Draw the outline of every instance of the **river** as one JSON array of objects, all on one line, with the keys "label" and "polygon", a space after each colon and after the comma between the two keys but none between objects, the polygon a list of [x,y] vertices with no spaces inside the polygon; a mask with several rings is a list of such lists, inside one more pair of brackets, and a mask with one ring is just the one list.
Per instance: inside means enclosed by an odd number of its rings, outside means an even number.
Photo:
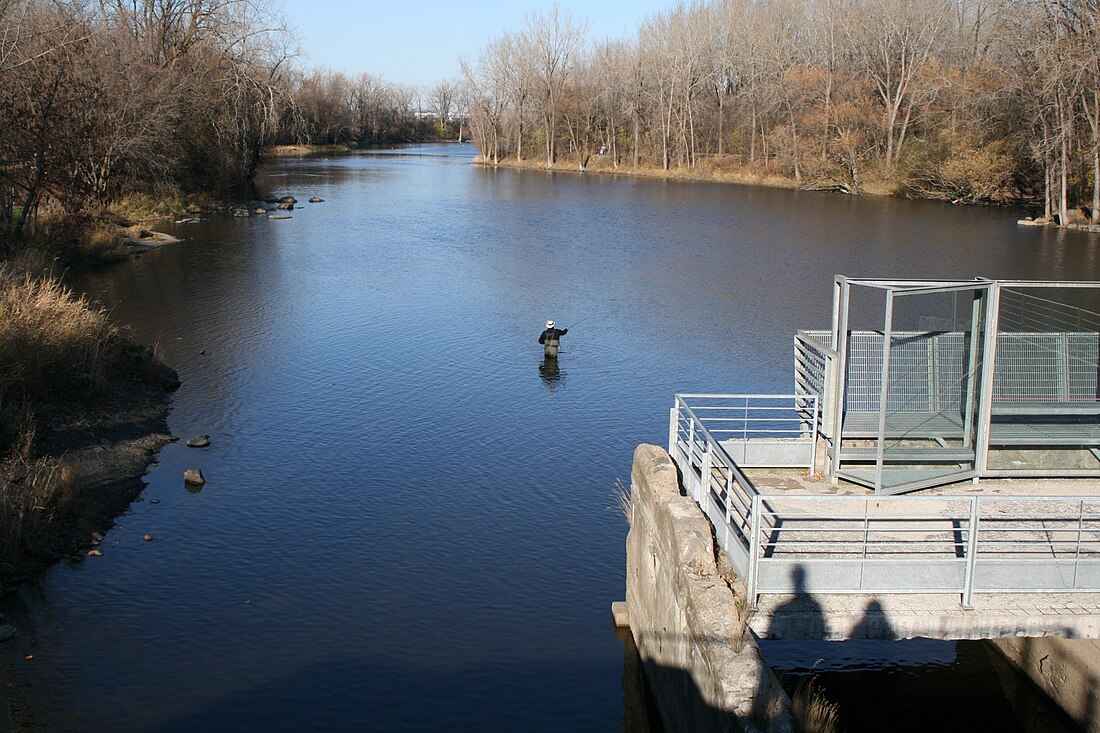
[{"label": "river", "polygon": [[[793,378],[792,337],[796,329],[828,327],[834,274],[906,277],[1100,279],[1100,252],[1090,235],[1016,227],[1019,212],[910,201],[724,185],[481,168],[469,146],[443,145],[274,162],[256,182],[262,192],[299,198],[289,221],[212,215],[203,223],[166,228],[186,241],[101,270],[76,282],[179,371],[182,382],[168,423],[177,437],[210,434],[212,447],[192,450],[180,442],[164,447],[141,499],[103,540],[104,557],[58,566],[0,600],[0,609],[22,632],[0,650],[0,728],[58,731],[641,731],[624,700],[638,697],[630,654],[611,626],[609,603],[624,598],[625,522],[612,495],[617,482],[629,483],[632,450],[640,442],[664,443],[674,392],[789,392]],[[944,690],[988,675],[950,643],[885,652],[932,674]],[[544,363],[536,339],[549,318],[569,328],[556,369]],[[208,479],[201,491],[185,489],[182,473],[200,467]],[[796,670],[802,647],[776,650]]]}]

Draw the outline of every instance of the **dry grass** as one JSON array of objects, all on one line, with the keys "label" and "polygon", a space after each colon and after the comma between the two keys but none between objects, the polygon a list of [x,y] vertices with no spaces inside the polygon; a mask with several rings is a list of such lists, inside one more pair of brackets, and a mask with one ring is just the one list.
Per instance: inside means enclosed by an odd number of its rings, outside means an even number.
[{"label": "dry grass", "polygon": [[123,362],[124,350],[116,328],[109,323],[104,312],[50,278],[21,274],[9,265],[0,265],[0,565],[34,549],[70,503],[72,477],[57,469],[56,462],[34,457],[37,427],[42,416],[64,411],[74,404],[83,403],[105,388],[111,373]]},{"label": "dry grass", "polygon": [[810,676],[800,680],[791,696],[792,711],[801,733],[837,733],[839,730],[838,707],[827,699],[814,677]]},{"label": "dry grass", "polygon": [[263,153],[264,157],[303,157],[326,153],[347,152],[352,149],[345,145],[306,145],[276,145],[264,149]]},{"label": "dry grass", "polygon": [[0,457],[7,455],[34,421],[34,416],[41,407],[99,391],[104,387],[110,366],[119,354],[118,334],[101,309],[93,307],[83,298],[74,298],[71,292],[55,280],[18,273],[8,266],[0,266]]},{"label": "dry grass", "polygon": [[[831,180],[828,176],[816,177],[808,174],[801,182],[775,167],[743,162],[740,157],[727,155],[703,158],[692,168],[674,167],[666,170],[658,166],[640,166],[635,168],[627,160],[615,167],[611,158],[596,156],[591,158],[584,172],[688,181],[701,181],[759,186],[788,189],[814,188],[829,184]],[[883,171],[874,170],[866,172],[860,183],[862,193],[871,195],[894,196],[901,192],[900,186]],[[506,157],[497,165],[504,167],[546,170],[544,159],[533,158],[517,161],[511,157]],[[556,172],[580,173],[578,163],[569,156],[561,156],[550,169]],[[480,165],[493,166],[491,162],[480,156],[475,159]]]},{"label": "dry grass", "polygon": [[630,488],[624,484],[622,480],[617,478],[614,486],[612,490],[612,495],[614,503],[610,510],[620,513],[630,525],[631,524],[633,515],[632,508],[632,502]]},{"label": "dry grass", "polygon": [[50,534],[52,524],[67,511],[72,495],[63,476],[54,463],[41,459],[27,462],[18,459],[8,461],[0,470],[0,556],[0,565],[23,554],[28,550],[40,547],[44,538]]},{"label": "dry grass", "polygon": [[144,222],[176,218],[189,211],[211,208],[215,202],[209,195],[191,194],[185,193],[179,186],[172,184],[159,184],[153,187],[130,191],[124,194],[111,204],[111,212],[131,222]]}]

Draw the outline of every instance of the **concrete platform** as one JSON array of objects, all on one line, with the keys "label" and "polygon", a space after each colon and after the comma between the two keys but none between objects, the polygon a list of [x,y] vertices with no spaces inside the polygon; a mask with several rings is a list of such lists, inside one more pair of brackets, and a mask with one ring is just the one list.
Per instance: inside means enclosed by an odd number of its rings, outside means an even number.
[{"label": "concrete platform", "polygon": [[[942,639],[977,639],[1054,636],[1072,639],[1100,639],[1100,593],[1023,593],[1001,594],[978,593],[972,599],[973,611],[961,608],[959,594],[805,595],[763,595],[749,625],[759,638],[839,640],[855,638],[899,639],[920,637]],[[908,496],[968,497],[978,495],[1003,496],[1100,496],[1100,479],[983,479],[977,484],[967,481],[908,494]],[[837,485],[795,469],[750,469],[745,471],[762,494],[776,496],[875,496],[870,489],[842,481]]]}]

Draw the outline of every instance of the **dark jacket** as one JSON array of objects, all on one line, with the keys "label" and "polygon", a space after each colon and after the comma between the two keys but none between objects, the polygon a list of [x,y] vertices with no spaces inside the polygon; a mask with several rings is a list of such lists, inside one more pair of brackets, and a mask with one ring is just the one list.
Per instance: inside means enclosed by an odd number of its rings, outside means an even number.
[{"label": "dark jacket", "polygon": [[568,329],[547,328],[539,337],[537,342],[540,344],[544,344],[548,341],[553,340],[558,340],[560,336],[565,335],[568,331]]}]

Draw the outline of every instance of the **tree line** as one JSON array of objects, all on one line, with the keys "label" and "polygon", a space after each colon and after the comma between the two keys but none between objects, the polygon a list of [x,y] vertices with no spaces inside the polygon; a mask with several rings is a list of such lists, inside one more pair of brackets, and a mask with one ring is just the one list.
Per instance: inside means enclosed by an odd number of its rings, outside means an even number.
[{"label": "tree line", "polygon": [[646,19],[628,41],[589,40],[585,24],[559,8],[528,16],[524,29],[492,39],[475,59],[463,62],[463,79],[471,124],[485,161],[539,161],[548,167],[566,162],[584,170],[598,160],[601,166],[708,172],[735,170],[786,175],[803,185],[857,192],[872,186],[894,187],[919,195],[971,202],[1032,201],[1060,223],[1086,216],[1100,222],[1100,0],[712,0],[676,6]]},{"label": "tree line", "polygon": [[711,0],[679,5],[647,18],[627,40],[590,40],[584,23],[556,7],[529,16],[521,31],[501,35],[461,65],[461,77],[422,90],[378,77],[299,68],[295,38],[268,0],[0,0],[0,234],[32,228],[43,208],[73,213],[104,206],[135,190],[202,190],[251,177],[264,147],[274,143],[365,145],[474,135],[484,160],[601,167],[786,175],[803,186],[858,191],[879,187],[963,201],[1031,201],[1060,223],[1100,215],[1100,0]]},{"label": "tree line", "polygon": [[[0,0],[0,203],[0,245],[34,228],[43,212],[70,214],[99,210],[133,191],[206,191],[251,178],[265,146],[277,143],[368,145],[374,143],[415,140],[446,133],[435,120],[417,114],[428,94],[366,74],[355,78],[325,70],[305,71],[298,66],[296,41],[277,8],[262,0]],[[458,88],[443,83],[431,100],[453,110]]]}]

